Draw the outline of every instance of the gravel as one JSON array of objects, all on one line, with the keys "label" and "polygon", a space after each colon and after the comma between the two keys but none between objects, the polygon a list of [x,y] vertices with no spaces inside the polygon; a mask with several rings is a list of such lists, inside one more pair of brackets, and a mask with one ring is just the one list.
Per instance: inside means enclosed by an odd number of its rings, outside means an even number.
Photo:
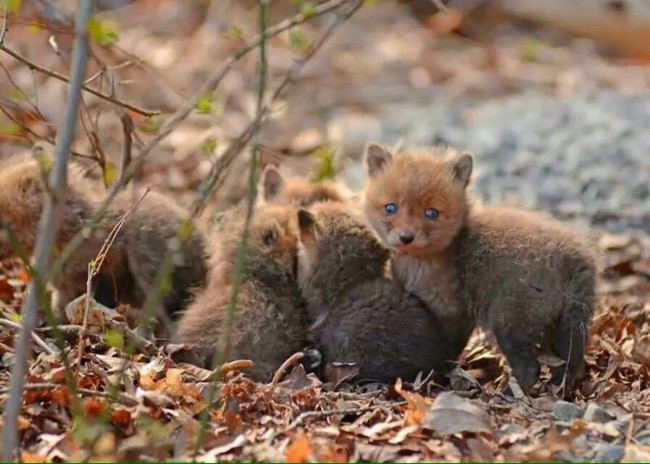
[{"label": "gravel", "polygon": [[526,208],[544,210],[566,219],[585,219],[588,224],[615,232],[636,227],[650,234],[650,132],[647,125],[650,120],[650,93],[626,96],[616,90],[602,90],[562,98],[538,92],[532,92],[485,100],[464,97],[453,99],[443,96],[429,96],[430,103],[415,102],[391,103],[379,117],[382,123],[382,141],[391,145],[402,139],[407,149],[438,143],[447,143],[475,154],[476,163],[475,190],[485,202],[515,204]]}]

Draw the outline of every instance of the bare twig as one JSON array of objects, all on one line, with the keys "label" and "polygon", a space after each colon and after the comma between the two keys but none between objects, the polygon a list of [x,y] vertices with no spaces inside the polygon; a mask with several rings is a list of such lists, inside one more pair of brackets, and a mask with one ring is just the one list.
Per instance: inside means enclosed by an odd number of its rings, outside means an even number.
[{"label": "bare twig", "polygon": [[[31,335],[35,342],[49,354],[57,354],[59,353],[58,349],[54,350],[49,344],[38,335],[32,331]],[[14,322],[7,319],[0,319],[0,325],[18,330],[19,330],[23,327],[18,323]]]},{"label": "bare twig", "polygon": [[345,13],[338,15],[337,19],[330,24],[318,41],[314,43],[304,56],[296,62],[272,95],[269,101],[256,116],[254,120],[247,126],[229,146],[211,169],[203,194],[192,206],[192,213],[193,217],[201,213],[207,203],[209,195],[220,182],[224,173],[259,129],[264,119],[269,112],[274,103],[284,96],[287,89],[298,77],[303,68],[335,31],[339,27],[353,15],[363,4],[363,0],[354,0],[350,9]]},{"label": "bare twig", "polygon": [[[108,206],[114,199],[117,194],[130,180],[142,166],[148,154],[188,116],[195,107],[198,101],[211,91],[216,89],[226,74],[238,60],[257,47],[262,39],[260,35],[243,46],[212,75],[188,102],[185,106],[178,110],[152,140],[133,157],[133,161],[124,173],[120,182],[115,183],[93,217],[85,227],[84,232],[91,232],[96,228],[106,211]],[[346,4],[353,4],[350,14],[346,15],[347,20],[362,4],[363,0],[331,0],[314,8],[309,15],[299,14],[268,29],[264,35],[266,39],[272,38],[287,30],[308,20],[336,10]],[[73,253],[84,241],[84,233],[78,232],[62,251],[52,268],[50,278],[58,276],[62,271],[65,264]],[[231,150],[230,161],[226,160],[219,165],[228,167],[235,155],[241,151],[261,122],[261,118],[257,118],[234,142]],[[209,198],[209,192],[205,192],[200,207],[199,212],[192,215],[193,218],[202,211]],[[213,189],[219,178],[210,183]],[[341,21],[336,21],[336,26],[340,25]],[[280,96],[279,94],[272,103]],[[265,116],[268,110],[264,112]]]},{"label": "bare twig", "polygon": [[[439,11],[446,13],[449,11],[446,5],[440,0],[430,0],[430,1],[437,9]],[[450,0],[446,0],[447,2]]]},{"label": "bare twig", "polygon": [[324,418],[338,415],[357,414],[362,414],[367,412],[382,411],[390,411],[390,410],[407,404],[406,400],[398,402],[378,404],[366,407],[342,409],[338,410],[320,411],[308,411],[302,413],[284,429],[275,432],[268,441],[271,442],[279,436],[284,434],[304,424],[307,419],[314,418]]},{"label": "bare twig", "polygon": [[[132,396],[125,393],[115,393],[83,388],[77,388],[76,392],[80,394],[91,396],[96,396],[104,398],[116,398],[121,403],[128,406],[134,406],[138,404],[138,401]],[[35,383],[33,384],[25,384],[23,390],[26,391],[51,390],[63,387],[66,385],[49,383]],[[0,395],[5,395],[10,393],[10,389],[0,389]]]},{"label": "bare twig", "polygon": [[158,349],[155,344],[135,333],[126,323],[112,320],[108,320],[106,323],[108,327],[121,333],[128,342],[133,344],[143,353],[150,356],[156,355],[158,353]]},{"label": "bare twig", "polygon": [[42,278],[47,272],[52,246],[54,242],[59,205],[66,188],[68,156],[74,135],[81,92],[81,87],[85,73],[88,53],[87,25],[90,17],[92,4],[92,0],[80,0],[75,25],[75,36],[70,88],[65,119],[60,134],[60,139],[57,147],[55,165],[50,177],[51,187],[55,194],[46,196],[38,232],[35,254],[37,277],[36,281],[29,284],[23,308],[22,330],[19,332],[11,380],[10,396],[5,409],[2,457],[5,462],[15,461],[19,446],[18,426],[17,422],[22,402],[22,394],[27,368],[27,358],[30,346],[31,334],[36,324],[40,300],[44,296],[45,283]]},{"label": "bare twig", "polygon": [[[213,367],[224,364],[227,359],[230,349],[231,339],[240,287],[243,280],[245,270],[250,224],[257,195],[259,160],[259,146],[255,146],[251,158],[248,180],[246,213],[243,234],[237,253],[231,294],[226,317],[226,323],[219,338]],[[270,0],[259,0],[259,23],[261,40],[259,47],[259,74],[256,117],[261,115],[264,105],[264,98],[266,90],[268,65],[266,51],[266,35],[269,13]],[[194,448],[194,458],[197,455],[203,443],[209,418],[210,405],[201,414],[200,428]],[[212,385],[208,392],[208,405],[212,404],[216,388]]]},{"label": "bare twig", "polygon": [[291,356],[283,362],[283,363],[277,370],[274,375],[271,383],[273,386],[277,385],[280,381],[282,377],[289,367],[294,364],[300,360],[304,357],[304,352],[296,352]]},{"label": "bare twig", "polygon": [[254,366],[254,362],[252,360],[243,359],[239,360],[236,360],[225,363],[213,370],[207,372],[211,372],[209,378],[216,381],[222,379],[224,375],[228,372],[236,370],[240,371],[244,369],[249,369]]},{"label": "bare twig", "polygon": [[0,33],[0,45],[3,45],[4,43],[5,38],[7,30],[7,22],[8,12],[9,0],[3,0],[4,4],[3,11],[2,30]]},{"label": "bare twig", "polygon": [[133,121],[129,114],[125,110],[120,113],[120,119],[122,126],[123,139],[123,144],[120,159],[119,173],[115,182],[121,184],[123,181],[126,169],[130,165],[132,157],[132,138],[134,126]]},{"label": "bare twig", "polygon": [[140,151],[136,158],[136,162],[150,153],[157,144],[171,133],[196,107],[199,101],[207,95],[215,91],[231,68],[242,58],[250,52],[260,46],[263,41],[270,39],[293,27],[314,18],[338,9],[348,3],[355,3],[357,0],[331,0],[315,7],[307,14],[299,14],[267,29],[261,34],[248,41],[230,56],[208,79],[194,95],[188,100],[187,104],[176,112],[159,131],[155,137]]},{"label": "bare twig", "polygon": [[[127,109],[147,117],[155,116],[161,113],[160,111],[144,109],[118,99],[111,95],[104,93],[86,85],[82,84],[81,88],[86,92],[90,93],[104,100]],[[24,56],[12,49],[0,43],[0,49],[17,60],[28,66],[31,69],[61,81],[66,82],[72,82],[69,78],[52,70],[48,69],[36,64]]]},{"label": "bare twig", "polygon": [[136,209],[150,190],[148,186],[141,196],[132,206],[120,219],[114,226],[103,243],[95,259],[88,264],[88,273],[86,287],[86,291],[85,308],[82,329],[80,337],[78,356],[79,362],[83,356],[84,343],[82,339],[86,333],[87,329],[89,315],[92,295],[92,280],[97,274],[101,268],[108,253],[117,236],[126,222],[131,213]]}]

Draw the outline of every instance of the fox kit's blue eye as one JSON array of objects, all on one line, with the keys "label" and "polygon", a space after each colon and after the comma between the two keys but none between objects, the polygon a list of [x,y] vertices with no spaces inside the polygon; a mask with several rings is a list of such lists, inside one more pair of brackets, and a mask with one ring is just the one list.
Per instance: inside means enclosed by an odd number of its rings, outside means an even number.
[{"label": "fox kit's blue eye", "polygon": [[385,212],[390,215],[394,214],[397,212],[398,208],[398,206],[394,203],[389,203],[384,206]]},{"label": "fox kit's blue eye", "polygon": [[433,208],[429,208],[425,210],[424,215],[429,219],[435,219],[439,216],[439,212],[437,209]]}]

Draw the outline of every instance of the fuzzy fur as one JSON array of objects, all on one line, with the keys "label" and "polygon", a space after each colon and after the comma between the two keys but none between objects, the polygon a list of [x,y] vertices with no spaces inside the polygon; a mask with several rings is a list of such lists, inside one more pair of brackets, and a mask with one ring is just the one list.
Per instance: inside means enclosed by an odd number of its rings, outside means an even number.
[{"label": "fuzzy fur", "polygon": [[[164,256],[187,212],[168,198],[155,192],[150,192],[127,220],[110,249],[100,272],[92,281],[96,299],[101,303],[113,307],[119,302],[141,307],[148,292],[152,290],[156,274],[162,265]],[[12,229],[27,252],[32,253],[35,247],[38,224],[44,206],[45,186],[41,165],[32,156],[19,156],[8,159],[0,169],[0,224]],[[77,250],[65,265],[63,272],[54,284],[53,309],[59,314],[68,302],[86,292],[87,264],[95,258],[110,231],[132,204],[132,197],[122,192],[115,200],[94,232]],[[68,170],[68,187],[60,207],[54,253],[55,257],[95,214],[105,197],[102,186],[84,176],[78,164],[70,163]],[[202,285],[206,273],[205,236],[197,229],[175,257],[175,267],[172,273],[171,291],[162,303],[168,315],[174,315],[185,307],[193,289]],[[16,252],[9,239],[9,234],[5,231],[0,236],[0,259],[16,256]]]},{"label": "fuzzy fur", "polygon": [[[303,302],[296,280],[298,234],[296,218],[296,211],[293,207],[269,205],[255,211],[249,231],[248,250],[244,274],[239,291],[228,359],[252,359],[256,365],[249,372],[251,377],[259,381],[267,381],[287,358],[304,347],[306,342],[306,321]],[[243,232],[243,220],[232,220],[220,229],[211,260],[211,267],[206,288],[197,293],[195,300],[183,315],[178,325],[176,341],[190,345],[192,352],[189,361],[211,368],[226,321],[234,278],[237,252]]]},{"label": "fuzzy fur", "polygon": [[[554,369],[553,382],[560,384],[566,367],[568,387],[584,374],[584,352],[595,303],[595,261],[590,246],[581,236],[549,217],[510,208],[472,205],[466,190],[472,171],[472,158],[448,148],[436,148],[433,153],[403,153],[393,157],[385,148],[372,143],[367,149],[367,164],[370,176],[365,194],[364,209],[369,220],[382,239],[393,249],[392,270],[397,280],[424,300],[436,313],[459,347],[464,345],[476,323],[492,332],[523,389],[528,392],[539,377],[538,354],[551,353],[567,361],[567,365]],[[415,234],[414,242],[405,246],[400,242],[399,234],[406,230]],[[424,210],[435,207],[440,213],[436,219],[425,218]],[[394,215],[385,213],[385,204],[394,203],[399,207]]]},{"label": "fuzzy fur", "polygon": [[390,252],[377,239],[362,217],[351,210],[349,206],[334,202],[315,204],[309,211],[301,209],[300,216],[302,250],[300,258],[299,280],[312,326],[311,335],[316,345],[322,352],[325,362],[356,362],[360,369],[358,379],[393,383],[398,378],[412,381],[420,370],[426,375],[431,370],[435,371],[437,380],[442,382],[454,354],[450,352],[441,332],[441,327],[435,315],[429,311],[418,298],[403,290],[385,275]]},{"label": "fuzzy fur", "polygon": [[327,201],[336,201],[343,202],[349,199],[351,195],[344,186],[339,183],[329,180],[311,181],[298,177],[285,177],[276,167],[269,165],[264,170],[261,177],[261,194],[260,198],[264,203],[275,204],[291,204],[303,207],[309,207],[315,203]]}]

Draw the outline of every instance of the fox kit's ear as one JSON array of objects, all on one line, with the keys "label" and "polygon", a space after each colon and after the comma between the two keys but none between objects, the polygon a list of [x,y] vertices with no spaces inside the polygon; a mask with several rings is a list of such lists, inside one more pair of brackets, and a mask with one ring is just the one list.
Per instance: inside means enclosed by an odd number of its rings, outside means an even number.
[{"label": "fox kit's ear", "polygon": [[465,152],[460,155],[451,161],[454,175],[455,179],[461,183],[464,188],[469,184],[470,179],[473,169],[473,156],[469,153]]},{"label": "fox kit's ear", "polygon": [[271,165],[267,165],[262,173],[262,188],[264,201],[272,203],[277,199],[284,189],[285,183],[285,179],[275,166]]},{"label": "fox kit's ear", "polygon": [[304,208],[300,208],[297,213],[298,223],[300,231],[300,235],[302,240],[308,239],[312,239],[315,237],[316,227],[316,222],[313,214]]},{"label": "fox kit's ear", "polygon": [[392,161],[392,155],[386,148],[379,144],[374,142],[371,142],[366,145],[365,154],[367,169],[369,176],[373,177],[384,169],[384,167]]}]

